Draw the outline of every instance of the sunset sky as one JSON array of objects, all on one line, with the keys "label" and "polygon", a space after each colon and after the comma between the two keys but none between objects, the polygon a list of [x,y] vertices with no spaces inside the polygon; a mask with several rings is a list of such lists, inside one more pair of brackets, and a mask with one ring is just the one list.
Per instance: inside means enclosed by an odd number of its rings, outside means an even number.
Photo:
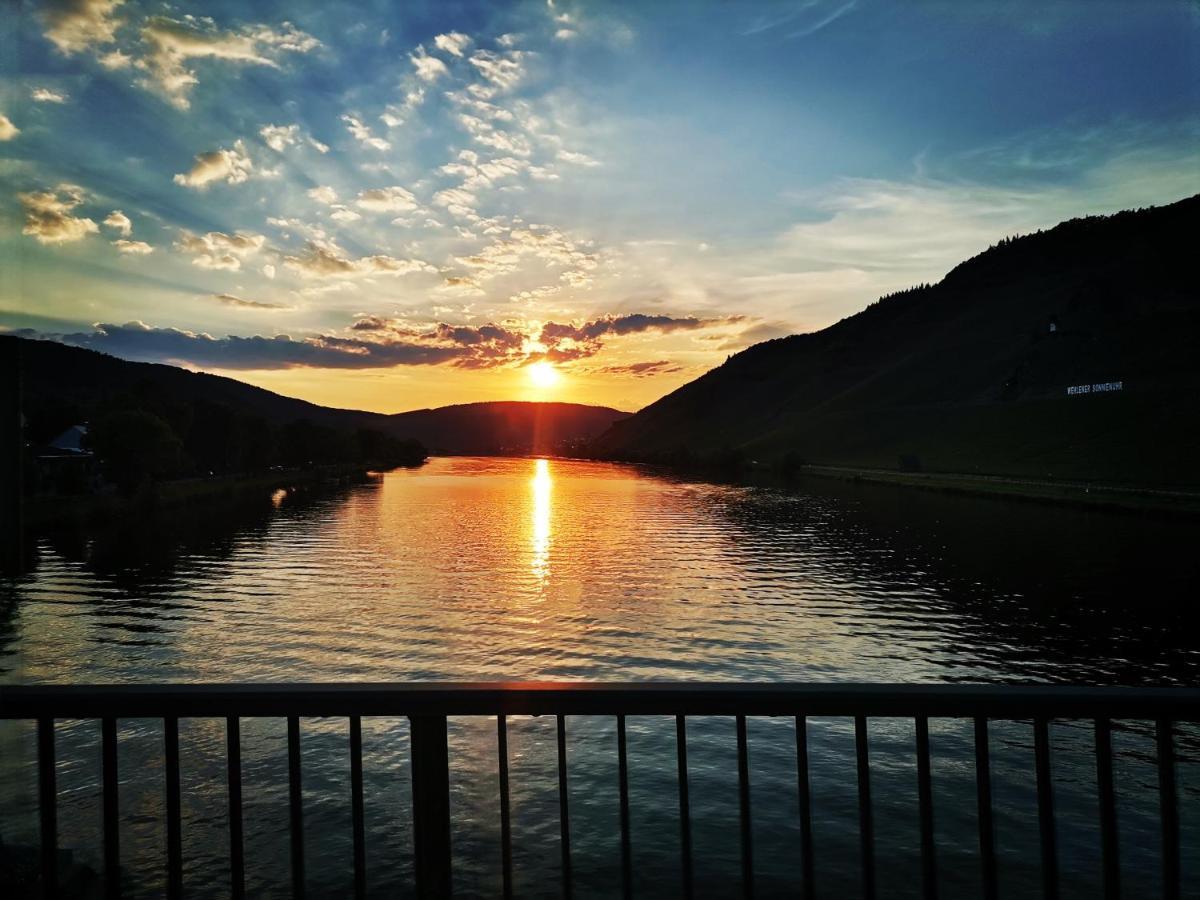
[{"label": "sunset sky", "polygon": [[140,359],[212,371],[320,403],[390,412],[481,399],[556,399],[638,409],[754,342],[831,324],[890,291],[931,280],[998,239],[1080,215],[1173,201],[1200,190],[1200,7],[1193,3],[890,3],[853,0],[752,3],[184,2],[77,1],[8,5],[0,26],[0,327]]}]

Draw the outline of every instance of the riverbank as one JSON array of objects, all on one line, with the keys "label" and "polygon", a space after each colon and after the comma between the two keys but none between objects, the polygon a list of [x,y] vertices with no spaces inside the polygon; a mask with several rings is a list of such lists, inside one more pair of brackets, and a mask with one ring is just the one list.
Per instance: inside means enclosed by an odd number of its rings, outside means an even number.
[{"label": "riverbank", "polygon": [[243,498],[253,494],[323,483],[342,483],[366,477],[373,467],[358,465],[329,465],[304,468],[275,470],[250,474],[181,479],[160,482],[132,495],[122,495],[114,492],[34,498],[28,505],[26,519],[28,526],[35,528],[71,520],[91,520],[117,515],[141,508],[171,509],[194,503],[220,503]]},{"label": "riverbank", "polygon": [[985,475],[944,473],[902,472],[887,470],[815,465],[804,465],[797,468],[796,475],[849,481],[904,486],[947,493],[997,497],[1027,501],[1141,512],[1164,512],[1191,516],[1200,515],[1200,492],[1174,491],[1164,489],[1061,481],[1044,481]]}]

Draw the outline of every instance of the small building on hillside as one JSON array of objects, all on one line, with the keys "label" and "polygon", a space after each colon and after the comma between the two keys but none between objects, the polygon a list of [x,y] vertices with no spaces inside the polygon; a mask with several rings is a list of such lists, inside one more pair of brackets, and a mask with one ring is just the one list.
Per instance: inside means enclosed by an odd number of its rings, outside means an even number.
[{"label": "small building on hillside", "polygon": [[45,444],[34,450],[38,492],[54,494],[78,494],[94,489],[97,483],[97,472],[94,455],[86,446],[87,426],[81,424],[71,426]]},{"label": "small building on hillside", "polygon": [[49,455],[56,455],[65,454],[72,455],[92,455],[84,446],[87,434],[87,425],[80,424],[71,426],[65,430],[47,444],[45,449]]}]

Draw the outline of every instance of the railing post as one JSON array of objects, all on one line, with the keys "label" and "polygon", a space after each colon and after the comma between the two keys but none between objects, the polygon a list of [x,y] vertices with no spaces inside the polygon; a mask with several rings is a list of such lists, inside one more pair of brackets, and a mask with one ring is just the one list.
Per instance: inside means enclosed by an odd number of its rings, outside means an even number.
[{"label": "railing post", "polygon": [[445,897],[451,895],[451,861],[447,724],[446,716],[410,716],[414,849],[414,865],[418,895],[422,897]]}]

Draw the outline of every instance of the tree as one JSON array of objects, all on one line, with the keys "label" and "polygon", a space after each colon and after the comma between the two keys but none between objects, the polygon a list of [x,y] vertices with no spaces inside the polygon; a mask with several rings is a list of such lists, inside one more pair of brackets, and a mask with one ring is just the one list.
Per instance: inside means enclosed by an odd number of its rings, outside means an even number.
[{"label": "tree", "polygon": [[88,443],[99,458],[106,478],[115,484],[122,492],[130,493],[143,483],[177,474],[184,464],[181,440],[171,427],[159,417],[141,410],[116,410],[103,415],[89,426]]}]

